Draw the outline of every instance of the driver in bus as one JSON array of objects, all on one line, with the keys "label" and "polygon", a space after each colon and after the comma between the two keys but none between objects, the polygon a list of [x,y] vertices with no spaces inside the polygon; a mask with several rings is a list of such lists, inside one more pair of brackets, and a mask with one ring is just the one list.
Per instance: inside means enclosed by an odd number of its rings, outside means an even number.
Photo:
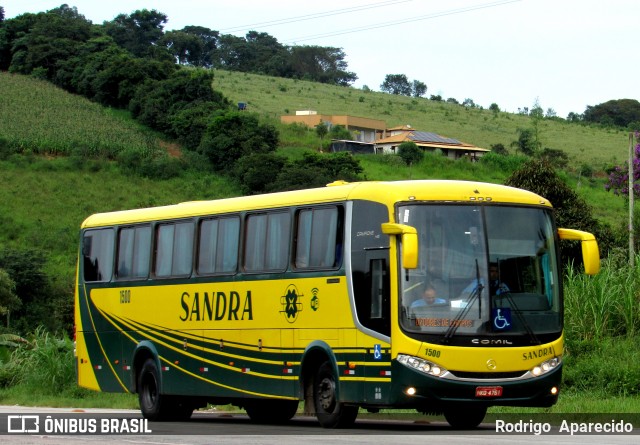
[{"label": "driver in bus", "polygon": [[436,290],[432,284],[428,282],[420,298],[413,302],[410,307],[411,310],[418,308],[432,306],[441,306],[447,304],[447,300],[438,296]]}]

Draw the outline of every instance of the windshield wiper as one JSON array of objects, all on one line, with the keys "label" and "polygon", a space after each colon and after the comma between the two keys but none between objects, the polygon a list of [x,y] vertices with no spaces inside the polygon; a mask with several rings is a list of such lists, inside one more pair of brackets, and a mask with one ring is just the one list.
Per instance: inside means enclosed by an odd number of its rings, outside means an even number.
[{"label": "windshield wiper", "polygon": [[469,312],[475,301],[477,298],[479,301],[479,319],[481,319],[482,301],[481,295],[484,288],[480,278],[479,268],[477,258],[476,261],[476,280],[475,278],[476,285],[470,292],[464,307],[453,320],[446,332],[444,338],[445,343],[449,342],[457,330],[460,325],[460,320]]}]

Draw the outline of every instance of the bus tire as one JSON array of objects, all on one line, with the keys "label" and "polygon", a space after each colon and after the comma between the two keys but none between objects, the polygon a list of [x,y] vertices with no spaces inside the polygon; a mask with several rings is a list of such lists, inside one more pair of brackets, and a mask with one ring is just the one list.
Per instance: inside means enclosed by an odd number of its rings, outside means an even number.
[{"label": "bus tire", "polygon": [[190,418],[194,409],[193,405],[189,404],[187,400],[179,397],[165,395],[161,393],[159,373],[155,360],[151,359],[147,359],[144,363],[138,376],[138,395],[140,408],[144,418],[153,421],[168,421],[172,420],[177,421],[186,420]]},{"label": "bus tire", "polygon": [[296,400],[253,400],[245,403],[244,408],[251,420],[257,423],[275,424],[286,423],[296,414],[299,402]]},{"label": "bus tire", "polygon": [[447,409],[443,412],[445,418],[452,428],[460,430],[466,430],[475,429],[483,420],[486,414],[487,408],[485,407],[468,407],[460,406]]},{"label": "bus tire", "polygon": [[325,361],[318,369],[314,377],[313,386],[314,402],[314,406],[317,418],[322,427],[327,428],[344,428],[353,425],[358,413],[358,407],[343,404],[339,401],[337,389],[337,379],[330,361]]}]

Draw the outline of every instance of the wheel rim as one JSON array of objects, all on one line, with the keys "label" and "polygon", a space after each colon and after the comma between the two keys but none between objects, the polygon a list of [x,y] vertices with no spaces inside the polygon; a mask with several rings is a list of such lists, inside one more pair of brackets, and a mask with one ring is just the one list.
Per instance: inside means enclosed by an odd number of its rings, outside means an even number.
[{"label": "wheel rim", "polygon": [[324,377],[321,381],[318,388],[318,400],[321,406],[324,410],[328,412],[332,412],[334,408],[335,404],[335,384],[334,380],[329,377]]}]

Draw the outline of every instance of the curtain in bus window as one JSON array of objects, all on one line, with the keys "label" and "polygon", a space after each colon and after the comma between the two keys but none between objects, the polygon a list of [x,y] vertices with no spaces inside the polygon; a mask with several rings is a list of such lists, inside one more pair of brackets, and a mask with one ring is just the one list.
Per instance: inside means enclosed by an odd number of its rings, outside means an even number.
[{"label": "curtain in bus window", "polygon": [[266,250],[265,267],[268,270],[284,270],[287,266],[290,231],[290,219],[288,213],[275,213],[269,214],[268,223],[268,229]]},{"label": "curtain in bus window", "polygon": [[267,215],[263,214],[259,215],[250,215],[247,219],[245,252],[244,257],[244,266],[247,271],[255,271],[264,270],[264,250],[267,231]]},{"label": "curtain in bus window", "polygon": [[298,213],[298,222],[296,244],[296,255],[295,264],[296,268],[305,268],[310,267],[310,253],[311,239],[312,217],[312,210],[303,210]]},{"label": "curtain in bus window", "polygon": [[239,239],[239,218],[225,218],[220,220],[220,224],[218,234],[218,248],[216,254],[216,271],[222,273],[235,272],[237,266]]},{"label": "curtain in bus window", "polygon": [[198,274],[231,273],[236,271],[237,267],[239,239],[239,218],[235,217],[214,219],[203,221],[200,226],[200,236],[198,254]]},{"label": "curtain in bus window", "polygon": [[148,225],[143,227],[137,227],[135,230],[134,249],[133,251],[134,257],[132,262],[133,266],[133,270],[132,277],[137,278],[144,278],[148,276],[149,270],[150,249],[151,237],[151,229]]},{"label": "curtain in bus window", "polygon": [[327,208],[323,209],[318,209],[314,211],[313,220],[313,234],[311,238],[311,265],[319,267],[333,267],[335,263],[336,247],[337,217],[338,213],[337,208]]},{"label": "curtain in bus window", "polygon": [[159,277],[167,277],[171,275],[173,247],[173,242],[175,227],[172,223],[158,226],[157,230],[155,256],[156,254],[155,263],[155,275]]},{"label": "curtain in bus window", "polygon": [[135,229],[131,228],[127,228],[119,231],[118,250],[117,273],[119,278],[126,278],[132,276],[132,269],[133,253],[135,233]]},{"label": "curtain in bus window", "polygon": [[219,220],[215,219],[210,220],[204,220],[200,225],[200,231],[198,257],[198,274],[212,274],[216,272],[215,261],[217,253],[218,231]]},{"label": "curtain in bus window", "polygon": [[193,223],[189,222],[176,224],[174,236],[173,253],[172,275],[177,276],[183,276],[191,274],[192,267],[193,247],[193,236],[194,232]]}]

